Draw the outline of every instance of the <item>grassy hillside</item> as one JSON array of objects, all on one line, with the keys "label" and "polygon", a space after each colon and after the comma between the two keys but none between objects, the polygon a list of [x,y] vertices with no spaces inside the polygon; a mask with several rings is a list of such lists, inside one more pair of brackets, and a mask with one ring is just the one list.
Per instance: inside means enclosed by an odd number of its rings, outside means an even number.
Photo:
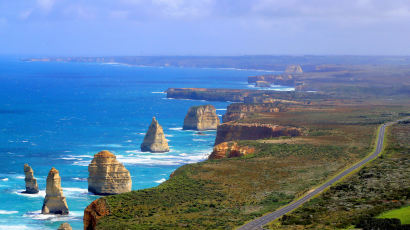
[{"label": "grassy hillside", "polygon": [[[410,204],[410,135],[410,124],[403,122],[388,129],[389,133],[387,136],[387,146],[382,156],[375,160],[355,174],[330,189],[318,197],[310,201],[294,212],[281,218],[278,222],[271,224],[271,229],[343,229],[353,225],[359,225],[370,218],[375,217],[388,210],[396,209]],[[392,212],[388,212],[381,216],[386,218],[399,217],[409,207]]]},{"label": "grassy hillside", "polygon": [[[294,138],[280,138],[267,140],[249,141],[242,141],[238,144],[256,147],[256,154],[235,158],[216,160],[210,160],[180,167],[173,175],[171,179],[156,187],[104,198],[108,204],[111,214],[99,220],[97,229],[173,229],[177,228],[196,229],[232,229],[251,219],[262,215],[290,202],[353,162],[361,158],[372,150],[378,124],[386,120],[391,120],[399,116],[399,111],[386,114],[382,109],[373,111],[367,108],[360,110],[355,109],[348,113],[330,110],[325,113],[314,111],[300,113],[296,112],[283,117],[274,117],[275,123],[296,125],[304,128],[305,136]],[[260,119],[263,123],[269,120]]]}]

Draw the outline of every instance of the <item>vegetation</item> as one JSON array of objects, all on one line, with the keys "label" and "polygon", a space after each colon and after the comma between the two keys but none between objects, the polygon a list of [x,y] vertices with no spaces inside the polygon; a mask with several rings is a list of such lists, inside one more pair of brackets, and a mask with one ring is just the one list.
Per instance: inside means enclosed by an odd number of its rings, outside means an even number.
[{"label": "vegetation", "polygon": [[[302,137],[290,138],[278,138],[269,140],[241,141],[239,145],[253,146],[257,153],[237,158],[229,158],[217,160],[211,160],[183,166],[176,170],[170,179],[157,187],[103,198],[107,201],[111,214],[101,219],[97,224],[97,229],[173,229],[177,228],[192,229],[232,229],[266,213],[273,211],[300,196],[332,176],[346,166],[368,154],[372,149],[378,124],[386,119],[392,120],[397,116],[397,112],[387,117],[380,112],[368,111],[369,113],[357,112],[340,115],[339,111],[330,111],[325,115],[321,115],[316,111],[300,113],[294,112],[284,118],[276,119],[275,123],[284,124],[296,124],[300,125],[304,122],[306,135]],[[283,143],[274,143],[279,140]],[[316,119],[322,119],[319,123]]]},{"label": "vegetation", "polygon": [[410,224],[410,206],[406,206],[401,208],[385,212],[378,216],[376,217],[379,218],[395,218],[400,220],[402,224]]},{"label": "vegetation", "polygon": [[[382,156],[375,160],[355,174],[344,181],[337,184],[321,195],[313,199],[292,213],[284,216],[277,222],[269,226],[273,229],[343,229],[353,225],[363,228],[375,228],[376,226],[382,229],[390,227],[396,229],[401,229],[399,219],[405,221],[401,224],[407,224],[408,216],[404,214],[409,211],[410,198],[410,160],[409,156],[410,152],[410,124],[404,122],[390,127],[387,139],[388,144]],[[386,211],[399,208],[404,206],[406,207],[390,212],[381,215],[381,217],[392,218],[399,218],[395,219],[378,220],[373,218]],[[405,215],[403,220],[400,215]]]}]

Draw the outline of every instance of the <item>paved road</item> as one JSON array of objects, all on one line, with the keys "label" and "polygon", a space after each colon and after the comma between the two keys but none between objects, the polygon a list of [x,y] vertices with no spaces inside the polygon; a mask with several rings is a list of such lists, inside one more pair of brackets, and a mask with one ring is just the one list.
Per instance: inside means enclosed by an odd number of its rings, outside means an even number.
[{"label": "paved road", "polygon": [[381,126],[378,138],[377,143],[376,151],[372,154],[356,164],[342,172],[332,179],[314,190],[295,202],[288,205],[282,208],[252,221],[238,228],[238,230],[250,230],[263,229],[263,226],[277,219],[287,213],[294,210],[309,200],[309,199],[322,192],[333,184],[341,179],[348,174],[369,162],[374,159],[379,155],[381,151],[383,146],[383,142],[385,131],[386,126],[388,126],[399,121],[405,120],[410,118],[408,117],[394,122],[390,122],[385,124]]}]

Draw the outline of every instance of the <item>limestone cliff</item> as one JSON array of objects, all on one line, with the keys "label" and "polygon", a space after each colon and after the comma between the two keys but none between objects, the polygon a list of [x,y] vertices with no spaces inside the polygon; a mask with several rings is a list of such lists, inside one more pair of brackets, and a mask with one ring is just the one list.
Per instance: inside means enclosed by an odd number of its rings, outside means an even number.
[{"label": "limestone cliff", "polygon": [[146,152],[167,152],[169,151],[169,147],[162,128],[154,117],[153,117],[152,121],[146,134],[143,142],[141,145],[141,151]]},{"label": "limestone cliff", "polygon": [[248,79],[248,83],[255,83],[256,88],[257,87],[271,87],[265,85],[269,84],[279,85],[294,86],[295,84],[295,79],[293,75],[287,74],[280,74],[278,75],[267,75],[249,76]]},{"label": "limestone cliff", "polygon": [[255,84],[256,87],[260,87],[267,88],[271,87],[271,83],[270,83],[266,81],[256,81]]},{"label": "limestone cliff", "polygon": [[297,136],[301,135],[301,130],[297,128],[267,124],[241,123],[228,122],[222,124],[218,126],[217,130],[217,134],[215,142],[215,146],[223,142],[239,140],[253,140],[269,138],[277,137],[282,136]]},{"label": "limestone cliff", "polygon": [[67,204],[66,199],[63,195],[63,192],[61,186],[61,179],[59,175],[59,171],[57,169],[53,168],[52,168],[49,173],[47,178],[46,189],[46,194],[43,205],[42,210],[42,214],[60,214],[65,215],[69,213],[68,207]]},{"label": "limestone cliff", "polygon": [[249,154],[253,154],[255,151],[255,149],[251,147],[245,146],[240,146],[235,142],[223,142],[213,147],[215,148],[213,150],[213,151],[209,157],[209,159],[216,159],[227,158],[244,156]]},{"label": "limestone cliff", "polygon": [[110,214],[110,210],[105,200],[101,198],[94,201],[89,205],[86,208],[84,212],[83,222],[84,224],[84,230],[95,230],[99,219]]},{"label": "limestone cliff", "polygon": [[294,73],[299,74],[303,73],[302,67],[299,65],[291,65],[287,66],[287,67],[285,71],[287,73]]},{"label": "limestone cliff", "polygon": [[229,105],[226,112],[223,116],[223,122],[236,121],[236,120],[243,119],[256,113],[273,113],[286,111],[286,110],[288,106],[287,104],[276,101],[277,102],[270,103],[254,104],[234,103]]},{"label": "limestone cliff", "polygon": [[105,150],[98,153],[94,155],[92,162],[88,166],[89,175],[88,180],[88,190],[93,193],[99,195],[107,195],[118,194],[131,191],[132,183],[131,177],[129,172],[124,166],[124,165],[116,160],[116,156],[110,152]]},{"label": "limestone cliff", "polygon": [[72,228],[69,223],[62,223],[57,230],[72,230]]},{"label": "limestone cliff", "polygon": [[24,164],[25,182],[26,191],[24,191],[24,193],[33,194],[35,194],[39,192],[37,181],[35,177],[34,176],[34,172],[31,167],[27,164]]},{"label": "limestone cliff", "polygon": [[214,130],[216,129],[220,122],[218,115],[216,114],[216,110],[214,106],[212,105],[203,105],[201,106],[194,106],[189,109],[187,115],[185,116],[183,128],[185,130]]}]

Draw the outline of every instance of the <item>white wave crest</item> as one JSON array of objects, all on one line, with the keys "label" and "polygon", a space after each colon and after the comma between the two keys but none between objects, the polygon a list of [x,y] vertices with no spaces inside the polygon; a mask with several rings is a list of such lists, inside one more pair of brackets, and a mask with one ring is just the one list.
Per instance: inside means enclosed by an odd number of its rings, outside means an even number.
[{"label": "white wave crest", "polygon": [[161,179],[153,182],[158,183],[162,183],[166,181],[166,179],[164,178]]},{"label": "white wave crest", "polygon": [[3,215],[7,215],[14,214],[18,213],[18,211],[14,211],[0,210],[0,214]]}]

